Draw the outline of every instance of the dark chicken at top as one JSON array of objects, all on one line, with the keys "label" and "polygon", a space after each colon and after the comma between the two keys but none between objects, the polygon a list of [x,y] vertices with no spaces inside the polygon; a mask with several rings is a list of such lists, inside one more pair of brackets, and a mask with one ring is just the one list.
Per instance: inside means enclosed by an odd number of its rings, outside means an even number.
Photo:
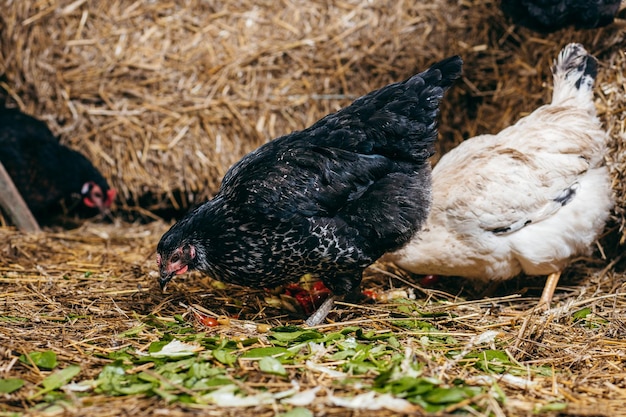
[{"label": "dark chicken at top", "polygon": [[108,210],[115,196],[115,190],[110,189],[105,179],[89,160],[80,153],[60,144],[45,123],[15,109],[4,108],[0,106],[0,160],[35,218],[40,222],[47,222],[60,207],[61,201],[67,206],[77,205],[89,209],[98,209],[101,213]]},{"label": "dark chicken at top", "polygon": [[310,127],[278,138],[248,154],[227,172],[215,197],[189,213],[162,236],[156,250],[162,289],[176,275],[195,268],[217,279],[230,283],[259,288],[270,287],[298,280],[305,272],[317,275],[334,294],[353,296],[358,293],[362,271],[383,254],[406,243],[427,218],[431,199],[430,157],[434,151],[440,102],[444,93],[460,75],[463,61],[458,57],[451,57],[402,82],[392,84],[363,96],[344,109],[323,118]]},{"label": "dark chicken at top", "polygon": [[571,26],[580,29],[591,29],[606,26],[612,23],[617,15],[625,6],[623,0],[501,0],[501,10],[516,23],[536,31],[547,33],[552,32]]}]

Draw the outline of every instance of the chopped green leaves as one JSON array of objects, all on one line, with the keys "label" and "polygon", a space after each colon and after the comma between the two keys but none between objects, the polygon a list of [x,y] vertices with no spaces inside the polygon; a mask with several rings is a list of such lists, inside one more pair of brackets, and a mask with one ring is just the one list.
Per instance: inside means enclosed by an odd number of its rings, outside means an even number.
[{"label": "chopped green leaves", "polygon": [[51,374],[45,378],[41,383],[43,389],[39,391],[30,397],[32,399],[40,396],[44,394],[57,389],[70,382],[74,377],[80,373],[80,366],[76,365],[71,365],[61,370],[56,371]]},{"label": "chopped green leaves", "polygon": [[[168,402],[202,407],[210,404],[241,407],[263,404],[284,404],[289,410],[281,415],[288,417],[309,417],[312,413],[304,407],[323,397],[327,403],[349,408],[404,410],[417,409],[432,413],[470,406],[478,408],[478,399],[498,388],[497,383],[504,380],[516,383],[529,374],[544,375],[552,370],[535,367],[522,367],[503,350],[498,349],[495,337],[490,338],[489,343],[478,340],[470,351],[467,340],[459,341],[433,324],[438,318],[390,320],[390,328],[367,329],[357,326],[350,326],[327,332],[293,326],[276,327],[255,337],[231,339],[196,331],[182,316],[166,321],[148,315],[139,324],[120,334],[119,339],[129,339],[130,343],[101,357],[109,360],[95,380],[72,381],[80,372],[78,365],[70,365],[60,370],[54,351],[32,352],[19,358],[27,366],[35,366],[47,374],[41,382],[42,388],[30,397],[39,401],[40,408],[48,410],[68,402],[68,392],[75,396],[88,395],[88,391],[111,396],[141,395],[159,397]],[[471,380],[435,378],[425,374],[429,360],[439,361],[444,369],[446,360],[466,366],[474,375],[486,372],[488,378]],[[359,394],[340,393],[336,397],[330,390],[318,395],[321,386],[301,390],[297,382],[304,373],[323,376],[337,386],[347,390],[358,387]],[[259,372],[287,386],[281,391],[263,386],[248,387],[246,383],[252,372]],[[25,380],[0,380],[0,392],[10,393],[22,388]],[[134,340],[157,334],[145,348],[137,349]],[[504,401],[505,395],[500,391],[496,401]]]},{"label": "chopped green leaves", "polygon": [[7,394],[11,393],[20,389],[24,385],[25,381],[21,379],[17,378],[9,378],[5,379],[0,379],[0,393]]},{"label": "chopped green leaves", "polygon": [[279,355],[283,356],[287,355],[291,355],[291,353],[288,349],[281,347],[262,347],[260,348],[254,348],[243,353],[240,357],[247,359],[260,359],[264,357],[271,356]]},{"label": "chopped green leaves", "polygon": [[34,364],[37,368],[46,370],[50,370],[54,369],[57,365],[57,361],[56,354],[52,351],[46,351],[42,352],[31,352],[26,355],[22,355],[18,358],[23,364],[29,365]]},{"label": "chopped green leaves", "polygon": [[279,360],[275,358],[270,356],[266,356],[259,360],[259,367],[261,371],[269,374],[273,374],[283,376],[287,376],[287,371]]},{"label": "chopped green leaves", "polygon": [[572,317],[574,321],[579,321],[585,319],[586,317],[592,313],[592,312],[591,308],[587,307],[584,308],[577,311],[572,314]]},{"label": "chopped green leaves", "polygon": [[214,358],[221,363],[225,365],[230,366],[236,363],[237,359],[237,357],[230,352],[224,349],[216,349],[212,352]]}]

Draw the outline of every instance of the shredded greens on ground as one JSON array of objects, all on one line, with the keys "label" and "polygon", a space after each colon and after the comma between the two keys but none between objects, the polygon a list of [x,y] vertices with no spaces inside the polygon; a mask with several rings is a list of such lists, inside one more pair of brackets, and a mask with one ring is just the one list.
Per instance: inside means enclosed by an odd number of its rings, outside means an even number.
[{"label": "shredded greens on ground", "polygon": [[[498,349],[497,332],[488,332],[463,343],[434,324],[420,319],[404,319],[393,322],[401,331],[376,331],[357,326],[347,326],[338,330],[324,331],[293,326],[276,327],[248,338],[227,338],[202,332],[180,315],[172,321],[146,315],[133,327],[117,336],[121,341],[141,339],[146,332],[159,334],[159,339],[152,342],[142,351],[130,344],[107,354],[94,353],[108,362],[94,379],[81,379],[79,363],[60,368],[53,351],[31,352],[18,358],[23,364],[50,371],[30,397],[39,409],[55,409],[74,396],[97,394],[112,396],[138,395],[159,397],[168,402],[197,407],[216,405],[224,407],[243,407],[264,404],[279,404],[286,408],[284,416],[309,416],[307,407],[317,399],[344,407],[376,410],[383,408],[400,412],[419,410],[428,412],[480,410],[479,399],[488,393],[503,402],[506,398],[498,386],[498,379],[503,376],[529,380],[538,375],[550,376],[550,367],[531,367],[518,365],[504,349]],[[0,379],[0,392],[9,393],[20,389],[25,382],[19,379]],[[326,382],[324,387],[306,388],[297,383],[305,373],[311,378],[323,378]],[[450,377],[446,369],[452,364],[467,366],[467,379]],[[428,361],[440,362],[439,375],[426,374],[424,365]],[[270,389],[259,381],[283,381],[283,389]],[[480,373],[495,378],[475,378]],[[544,410],[553,410],[557,405],[544,406]],[[248,386],[245,382],[260,382]]]}]

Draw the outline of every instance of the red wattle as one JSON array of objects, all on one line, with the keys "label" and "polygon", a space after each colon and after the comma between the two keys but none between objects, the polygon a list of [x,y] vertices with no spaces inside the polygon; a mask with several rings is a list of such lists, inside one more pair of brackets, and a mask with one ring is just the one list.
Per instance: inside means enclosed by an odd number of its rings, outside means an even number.
[{"label": "red wattle", "polygon": [[95,208],[96,206],[94,202],[88,197],[84,197],[83,200],[84,205],[91,208]]}]

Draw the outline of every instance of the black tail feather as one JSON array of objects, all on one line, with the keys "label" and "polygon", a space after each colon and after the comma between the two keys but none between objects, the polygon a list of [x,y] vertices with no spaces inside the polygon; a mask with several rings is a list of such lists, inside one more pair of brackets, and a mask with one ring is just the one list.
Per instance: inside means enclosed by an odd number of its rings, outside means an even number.
[{"label": "black tail feather", "polygon": [[438,73],[441,80],[438,84],[440,86],[447,89],[461,76],[463,61],[459,55],[449,57],[434,64],[427,70],[420,74],[424,78],[428,81],[432,75]]}]

